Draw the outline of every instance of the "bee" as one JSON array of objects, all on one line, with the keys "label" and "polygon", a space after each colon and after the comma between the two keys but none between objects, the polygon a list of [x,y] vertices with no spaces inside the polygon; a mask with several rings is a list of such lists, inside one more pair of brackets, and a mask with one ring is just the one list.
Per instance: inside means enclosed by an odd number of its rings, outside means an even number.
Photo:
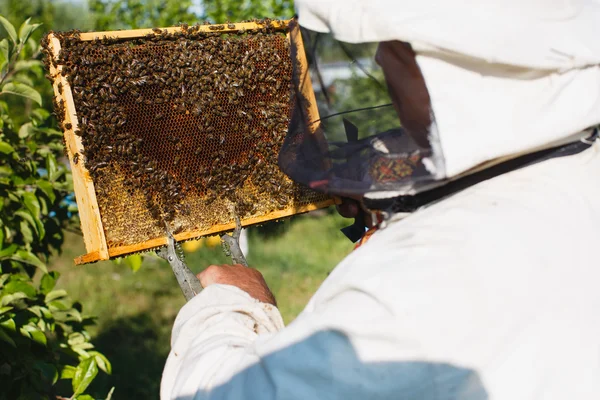
[{"label": "bee", "polygon": [[164,32],[161,29],[157,28],[152,28],[152,31],[157,34],[160,34]]},{"label": "bee", "polygon": [[79,158],[79,153],[75,153],[73,157],[73,160],[74,164],[78,164]]}]

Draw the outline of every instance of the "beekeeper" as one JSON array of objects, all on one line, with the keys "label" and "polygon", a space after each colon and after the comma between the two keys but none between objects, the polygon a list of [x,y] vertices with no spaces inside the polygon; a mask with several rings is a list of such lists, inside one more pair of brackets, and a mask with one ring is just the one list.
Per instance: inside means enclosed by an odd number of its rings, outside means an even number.
[{"label": "beekeeper", "polygon": [[594,128],[600,121],[600,4],[594,0],[487,0],[471,1],[397,0],[295,0],[301,26],[317,32],[330,32],[337,40],[354,43],[379,42],[377,57],[403,129],[359,138],[348,124],[348,150],[313,151],[302,118],[292,118],[289,137],[282,149],[281,168],[293,178],[317,189],[357,200],[344,202],[343,213],[358,217],[365,212],[374,217],[374,225],[359,247],[336,267],[294,322],[285,328],[273,297],[259,272],[239,266],[210,266],[199,275],[205,290],[182,308],[173,327],[171,349],[162,378],[161,399],[172,399],[600,399],[600,263],[598,259],[600,232],[600,147]]}]

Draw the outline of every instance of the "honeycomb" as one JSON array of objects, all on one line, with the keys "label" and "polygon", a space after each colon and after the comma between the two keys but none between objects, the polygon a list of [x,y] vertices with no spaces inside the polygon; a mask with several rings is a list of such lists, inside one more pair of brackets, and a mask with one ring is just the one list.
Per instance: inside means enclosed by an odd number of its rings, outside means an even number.
[{"label": "honeycomb", "polygon": [[[152,248],[156,238],[165,237],[166,229],[188,240],[230,228],[236,215],[247,225],[329,205],[333,202],[325,196],[293,182],[277,166],[279,150],[286,135],[292,108],[291,89],[293,69],[299,61],[291,57],[288,22],[266,20],[255,23],[252,30],[236,24],[183,27],[176,29],[154,29],[151,33],[117,36],[94,35],[94,40],[84,40],[78,32],[52,33],[61,43],[57,58],[48,38],[44,43],[57,97],[55,108],[66,134],[71,128],[81,140],[81,148],[69,151],[72,165],[82,163],[92,181],[109,257]],[[75,115],[70,115],[61,95],[69,89],[72,95]],[[57,82],[63,76],[68,85]]]}]

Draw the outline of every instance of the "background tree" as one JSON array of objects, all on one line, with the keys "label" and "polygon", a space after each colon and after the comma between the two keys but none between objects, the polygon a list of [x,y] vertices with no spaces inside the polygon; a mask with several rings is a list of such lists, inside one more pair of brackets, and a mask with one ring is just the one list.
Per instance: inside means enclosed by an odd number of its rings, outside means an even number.
[{"label": "background tree", "polygon": [[89,0],[89,11],[94,20],[94,30],[134,29],[141,28],[174,26],[179,23],[195,24],[201,18],[192,11],[193,7],[193,0]]},{"label": "background tree", "polygon": [[[103,355],[94,350],[85,327],[93,323],[93,319],[83,315],[81,304],[71,301],[65,290],[54,290],[59,273],[48,271],[46,264],[53,253],[60,252],[64,239],[63,231],[70,224],[73,215],[65,199],[72,191],[70,175],[66,167],[57,160],[63,153],[62,133],[53,128],[49,111],[41,107],[43,103],[41,94],[33,87],[34,79],[43,76],[42,63],[33,57],[39,56],[39,44],[30,37],[40,25],[25,21],[18,30],[8,20],[0,16],[0,23],[7,35],[0,40],[0,302],[0,399],[44,399],[49,397],[70,396],[74,399],[87,400],[92,398],[84,393],[100,369],[110,374],[111,365]],[[27,107],[17,110],[19,118],[15,118],[15,110],[7,100],[21,98]],[[36,272],[39,279],[34,283]]]},{"label": "background tree", "polygon": [[266,17],[273,18],[291,18],[294,14],[294,4],[292,0],[247,0],[243,1],[237,0],[212,0],[202,2],[204,10],[204,17],[214,23],[222,23],[228,21],[236,22],[256,18],[262,18]]}]

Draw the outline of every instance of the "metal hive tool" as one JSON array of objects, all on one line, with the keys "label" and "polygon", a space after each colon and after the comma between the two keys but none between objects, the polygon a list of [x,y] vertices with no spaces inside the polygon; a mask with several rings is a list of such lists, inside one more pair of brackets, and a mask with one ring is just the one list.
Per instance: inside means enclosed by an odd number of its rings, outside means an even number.
[{"label": "metal hive tool", "polygon": [[167,244],[165,225],[178,241],[221,233],[234,228],[236,214],[244,226],[261,223],[328,206],[334,203],[332,199],[293,182],[277,167],[277,156],[286,133],[292,106],[290,86],[294,67],[304,76],[299,86],[311,121],[319,118],[307,70],[300,32],[296,22],[264,20],[237,24],[185,26],[161,29],[87,33],[49,33],[44,42],[48,67],[55,92],[55,109],[63,128],[67,153],[70,161],[87,254],[75,259],[76,265],[152,249]]}]

